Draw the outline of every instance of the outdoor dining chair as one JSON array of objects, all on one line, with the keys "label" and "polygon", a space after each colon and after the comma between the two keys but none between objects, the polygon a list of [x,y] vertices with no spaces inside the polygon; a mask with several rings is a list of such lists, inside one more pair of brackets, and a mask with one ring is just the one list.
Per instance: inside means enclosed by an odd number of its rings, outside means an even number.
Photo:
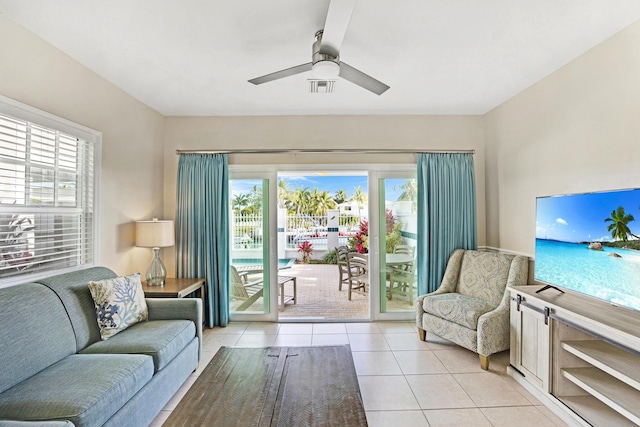
[{"label": "outdoor dining chair", "polygon": [[351,301],[352,292],[359,293],[365,295],[369,286],[368,267],[368,262],[367,257],[362,254],[355,252],[350,252],[346,255],[349,282],[348,295],[348,300]]}]

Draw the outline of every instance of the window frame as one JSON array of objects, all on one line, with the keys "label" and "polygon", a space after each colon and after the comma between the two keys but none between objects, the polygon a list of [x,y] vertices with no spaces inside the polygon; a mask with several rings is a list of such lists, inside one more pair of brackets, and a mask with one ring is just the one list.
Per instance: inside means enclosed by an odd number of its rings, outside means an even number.
[{"label": "window frame", "polygon": [[[93,200],[92,213],[93,219],[92,228],[93,242],[92,240],[93,261],[70,267],[66,267],[31,273],[27,272],[18,274],[0,279],[0,288],[35,281],[41,278],[72,271],[85,269],[100,264],[100,254],[99,250],[100,244],[99,226],[100,222],[100,186],[101,164],[102,133],[39,109],[0,95],[0,113],[17,119],[22,120],[69,135],[82,139],[93,146]],[[65,207],[50,207],[59,211],[64,211]],[[47,207],[39,208],[36,209],[47,209]]]}]

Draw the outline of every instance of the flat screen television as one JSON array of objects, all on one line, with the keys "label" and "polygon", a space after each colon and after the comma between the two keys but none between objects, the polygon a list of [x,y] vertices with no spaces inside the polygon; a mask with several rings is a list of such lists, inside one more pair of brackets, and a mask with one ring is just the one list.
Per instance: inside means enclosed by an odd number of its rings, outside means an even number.
[{"label": "flat screen television", "polygon": [[538,197],[536,203],[536,235],[534,276],[537,281],[554,286],[571,290],[604,300],[614,305],[636,310],[640,310],[640,237],[640,189],[611,191],[544,197]]}]

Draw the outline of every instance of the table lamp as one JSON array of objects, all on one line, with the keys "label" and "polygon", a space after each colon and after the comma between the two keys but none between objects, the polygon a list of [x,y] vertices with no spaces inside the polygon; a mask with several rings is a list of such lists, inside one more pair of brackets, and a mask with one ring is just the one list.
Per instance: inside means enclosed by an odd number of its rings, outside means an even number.
[{"label": "table lamp", "polygon": [[145,274],[147,285],[164,285],[167,273],[159,254],[160,248],[172,246],[175,244],[174,231],[174,222],[170,220],[160,220],[154,218],[150,221],[136,221],[136,237],[135,246],[142,247],[152,248],[153,256],[151,263]]}]

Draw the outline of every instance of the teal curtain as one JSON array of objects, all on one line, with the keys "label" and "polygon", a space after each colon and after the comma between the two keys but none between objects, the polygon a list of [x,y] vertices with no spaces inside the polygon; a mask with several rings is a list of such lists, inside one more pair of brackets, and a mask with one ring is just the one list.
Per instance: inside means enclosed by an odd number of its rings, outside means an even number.
[{"label": "teal curtain", "polygon": [[477,249],[476,195],[473,158],[473,154],[443,153],[419,153],[418,158],[418,242],[417,246],[418,276],[418,295],[435,291],[440,285],[449,257],[454,249]]},{"label": "teal curtain", "polygon": [[227,326],[229,318],[229,292],[228,288],[229,266],[229,201],[228,156],[223,154],[180,154],[179,158],[177,178],[176,211],[176,277],[206,278],[204,317],[206,326]]}]

